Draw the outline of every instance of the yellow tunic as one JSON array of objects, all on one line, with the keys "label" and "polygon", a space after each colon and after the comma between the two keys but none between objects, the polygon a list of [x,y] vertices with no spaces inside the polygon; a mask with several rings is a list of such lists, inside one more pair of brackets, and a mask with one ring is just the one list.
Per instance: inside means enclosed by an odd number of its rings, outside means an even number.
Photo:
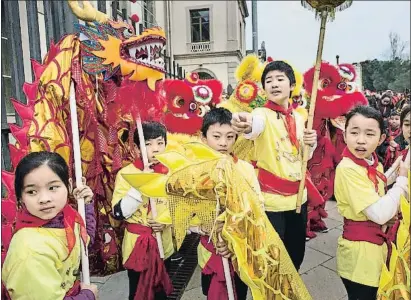
[{"label": "yellow tunic", "polygon": [[[380,197],[385,194],[383,181],[379,180],[379,192],[377,193],[374,185],[368,177],[366,168],[362,167],[358,165],[348,158],[344,158],[336,168],[335,185],[335,195],[339,212],[345,218],[356,221],[364,221],[368,220],[363,210],[372,204],[378,201]],[[385,262],[386,258],[386,245],[379,246],[368,242],[350,241],[340,237],[338,241],[337,256],[337,270],[340,276],[351,281],[369,286],[378,287],[382,266]],[[380,163],[377,168],[380,173],[384,171]]]},{"label": "yellow tunic", "polygon": [[[278,113],[267,108],[256,108],[251,114],[261,116],[265,122],[265,129],[255,141],[255,152],[257,155],[257,166],[266,170],[277,176],[294,182],[301,180],[303,139],[305,125],[304,120],[298,113],[294,113],[296,125],[297,136],[300,146],[300,152],[293,146],[291,142],[283,120],[285,117],[280,113],[278,118]],[[284,196],[279,194],[263,193],[265,201],[265,209],[272,212],[287,211],[296,209],[297,194],[289,196]],[[302,203],[303,205],[307,200],[307,192],[305,188]]]},{"label": "yellow tunic", "polygon": [[[141,171],[132,164],[130,164],[119,171],[116,178],[115,186],[112,201],[112,207],[114,207],[127,193],[131,187],[128,183],[122,176],[122,174],[131,174],[140,173]],[[143,197],[143,202],[134,214],[126,220],[127,222],[141,224],[147,226],[148,224],[147,220],[151,215],[151,211],[148,215],[148,208],[149,200],[147,197]],[[126,228],[124,235],[122,247],[123,264],[127,261],[133,249],[139,235],[128,232]],[[156,199],[156,206],[158,217],[157,215],[156,221],[163,224],[171,225],[171,219],[168,207],[167,199]],[[162,237],[165,259],[169,257],[173,254],[174,250],[172,239],[171,227],[168,225],[162,233]]]},{"label": "yellow tunic", "polygon": [[13,237],[2,270],[2,279],[10,295],[13,300],[61,300],[72,287],[76,279],[76,275],[79,274],[80,256],[80,247],[78,229],[76,229],[76,243],[69,257],[68,257],[68,247],[65,229],[49,228],[23,228],[16,233]]},{"label": "yellow tunic", "polygon": [[[263,206],[264,199],[260,189],[259,183],[254,171],[254,167],[247,162],[239,159],[235,165],[236,167],[236,171],[240,173],[256,192],[256,193],[260,195],[260,200]],[[210,258],[212,254],[200,243],[197,249],[198,259],[198,263],[202,270]],[[217,218],[223,220],[224,220],[224,213]]]}]

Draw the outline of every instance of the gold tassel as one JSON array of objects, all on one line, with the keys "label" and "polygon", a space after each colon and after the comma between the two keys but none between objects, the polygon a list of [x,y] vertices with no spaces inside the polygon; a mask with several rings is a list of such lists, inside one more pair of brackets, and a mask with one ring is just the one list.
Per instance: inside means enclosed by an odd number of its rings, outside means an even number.
[{"label": "gold tassel", "polygon": [[302,0],[301,3],[303,7],[307,9],[315,12],[316,19],[321,19],[321,15],[325,10],[328,14],[328,20],[332,22],[335,18],[335,12],[338,11],[342,11],[348,8],[352,5],[352,0],[343,1],[341,0]]}]

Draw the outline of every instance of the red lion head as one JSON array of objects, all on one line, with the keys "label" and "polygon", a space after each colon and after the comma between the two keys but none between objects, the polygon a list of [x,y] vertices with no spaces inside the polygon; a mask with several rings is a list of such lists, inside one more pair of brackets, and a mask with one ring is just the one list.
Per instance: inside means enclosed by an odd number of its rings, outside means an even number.
[{"label": "red lion head", "polygon": [[223,88],[221,82],[217,80],[200,80],[197,73],[187,73],[185,80],[165,80],[162,88],[162,92],[166,99],[167,103],[167,112],[165,116],[165,125],[170,133],[183,133],[192,135],[196,133],[200,130],[202,123],[202,119],[206,112],[220,103]]},{"label": "red lion head", "polygon": [[[359,105],[368,105],[367,99],[359,89],[355,81],[357,75],[354,66],[347,64],[342,64],[335,66],[323,61],[321,65],[315,114],[315,118],[328,119],[334,119],[345,114],[353,108]],[[311,95],[313,86],[314,68],[310,68],[304,75],[304,84],[306,92]]]}]

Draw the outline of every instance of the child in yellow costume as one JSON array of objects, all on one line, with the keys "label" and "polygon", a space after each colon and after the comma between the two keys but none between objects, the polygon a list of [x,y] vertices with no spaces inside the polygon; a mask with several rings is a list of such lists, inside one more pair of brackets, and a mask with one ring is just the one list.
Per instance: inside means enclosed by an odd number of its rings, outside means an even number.
[{"label": "child in yellow costume", "polygon": [[[232,152],[237,136],[231,126],[232,115],[230,111],[224,108],[215,108],[206,113],[203,119],[203,124],[201,129],[202,135],[202,141],[214,150],[227,155],[231,155],[235,164],[235,171],[242,175],[261,197],[261,205],[263,205],[263,200],[257,179],[252,165],[244,161],[237,158]],[[207,296],[207,299],[226,299],[227,295],[226,283],[222,269],[222,261],[218,254],[223,257],[229,258],[231,255],[225,242],[218,242],[215,248],[211,240],[209,243],[209,236],[210,232],[206,232],[201,238],[198,248],[198,261],[202,270],[201,279],[203,294]],[[242,282],[238,275],[232,270],[232,280],[237,300],[245,300],[247,295],[248,286]],[[221,232],[222,228],[223,222],[218,222],[217,232]],[[224,220],[224,214],[217,219]]]},{"label": "child in yellow costume", "polygon": [[301,179],[302,161],[304,144],[309,145],[311,155],[316,147],[316,130],[305,130],[304,120],[299,114],[294,112],[290,99],[296,84],[294,72],[290,65],[282,61],[274,61],[266,65],[261,80],[266,93],[268,100],[264,107],[254,109],[252,113],[242,112],[233,115],[233,127],[239,134],[244,133],[244,137],[254,141],[256,157],[256,166],[258,170],[258,178],[265,201],[265,208],[269,220],[281,238],[297,270],[299,269],[304,257],[306,240],[305,235],[307,223],[307,192],[311,202],[318,204],[323,204],[323,199],[311,182],[307,179],[303,199],[301,213],[296,213],[296,206],[298,187]]},{"label": "child in yellow costume", "polygon": [[401,196],[406,196],[408,188],[407,174],[409,169],[409,163],[400,162],[399,174],[393,187],[385,194],[387,179],[383,173],[382,165],[378,161],[375,151],[378,145],[382,143],[385,139],[382,116],[376,109],[366,106],[358,106],[349,112],[346,117],[345,131],[344,136],[347,146],[342,155],[343,159],[336,168],[335,187],[335,195],[339,212],[344,218],[344,226],[343,235],[338,239],[337,258],[337,270],[346,288],[349,299],[376,299],[382,267],[387,257],[387,249],[384,245],[387,241],[387,237],[381,227],[396,215],[399,208]]},{"label": "child in yellow costume", "polygon": [[[391,256],[388,261],[388,265],[383,264],[379,286],[378,295],[378,300],[390,300],[411,299],[411,295],[410,252],[410,230],[411,226],[410,217],[410,185],[408,185],[408,198],[402,196],[400,207],[401,218],[397,221],[391,229],[393,232],[393,242],[394,242]],[[402,111],[400,120],[401,124],[403,139],[410,144],[411,140],[411,133],[410,106],[405,106]],[[398,159],[399,161],[407,159],[406,158],[409,154],[409,149],[405,149],[402,154]],[[410,171],[408,174],[408,183],[411,180]],[[390,168],[396,169],[396,163]]]},{"label": "child in yellow costume", "polygon": [[92,200],[93,193],[83,180],[83,186],[75,189],[72,194],[76,200],[83,198],[86,204],[86,216],[87,230],[81,216],[68,203],[69,191],[72,185],[67,164],[59,154],[48,152],[33,152],[22,159],[16,168],[14,188],[20,208],[17,217],[15,231],[2,270],[2,279],[10,298],[14,300],[97,300],[97,287],[93,285],[86,285],[78,281],[80,262],[80,243],[86,243],[89,235],[90,241],[94,240],[95,225],[96,225]]},{"label": "child in yellow costume", "polygon": [[[151,300],[165,299],[172,291],[171,281],[166,271],[168,263],[167,259],[173,254],[174,250],[170,225],[171,221],[166,199],[155,199],[158,216],[155,221],[152,217],[149,199],[144,197],[123,178],[122,174],[134,174],[144,172],[167,173],[168,169],[156,160],[155,155],[160,154],[165,151],[167,141],[166,128],[158,122],[144,122],[142,126],[146,144],[149,166],[145,170],[141,158],[137,158],[135,162],[121,169],[116,178],[115,187],[112,200],[113,212],[116,219],[126,221],[126,228],[122,245],[123,265],[127,269],[129,280],[129,300],[146,299]],[[153,236],[153,232],[161,232],[165,258],[165,263],[160,257],[157,242]],[[134,143],[139,147],[138,131],[134,132]]]},{"label": "child in yellow costume", "polygon": [[[269,57],[266,63],[262,63],[256,55],[250,54],[245,57],[237,68],[235,73],[235,77],[238,83],[228,100],[221,102],[218,106],[226,108],[233,113],[240,112],[247,112],[251,113],[253,109],[264,106],[267,102],[267,96],[261,84],[261,77],[266,64],[273,60]],[[243,136],[239,136],[234,146],[233,152],[240,158],[249,162],[256,161],[254,152],[255,150],[254,144],[252,140],[245,139]],[[292,100],[300,96],[303,79],[303,75],[293,68],[295,76],[295,87],[289,100],[297,112],[306,120],[307,112],[304,107],[301,107]]]},{"label": "child in yellow costume", "polygon": [[[231,156],[218,152],[203,144],[197,143],[185,144],[185,150],[190,151],[190,156],[170,150],[156,156],[158,160],[168,167],[169,171],[166,175],[160,174],[141,174],[123,175],[127,181],[144,195],[152,197],[168,197],[170,210],[177,246],[181,246],[190,222],[190,216],[195,212],[201,221],[201,227],[204,231],[209,232],[214,245],[218,244],[220,235],[228,246],[229,251],[233,254],[231,260],[236,273],[250,289],[254,300],[307,300],[312,299],[309,294],[293,264],[280,238],[271,225],[262,206],[261,195],[237,168],[235,161]],[[220,234],[215,217],[220,214],[217,220],[224,216],[223,227]]]}]

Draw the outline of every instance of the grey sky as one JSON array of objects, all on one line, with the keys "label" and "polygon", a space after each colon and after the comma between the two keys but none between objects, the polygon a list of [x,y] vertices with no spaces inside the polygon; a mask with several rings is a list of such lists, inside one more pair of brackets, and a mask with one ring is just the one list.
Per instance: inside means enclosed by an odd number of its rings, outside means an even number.
[{"label": "grey sky", "polygon": [[[390,31],[398,33],[403,41],[408,43],[407,51],[409,51],[410,31],[410,1],[353,1],[352,6],[341,12],[337,12],[335,20],[327,23],[323,55],[323,59],[335,64],[335,55],[340,55],[340,62],[352,63],[368,59],[383,58],[389,48],[389,35]],[[317,47],[320,23],[315,17],[315,13],[303,7],[299,1],[258,1],[258,34],[259,46],[263,40],[267,50],[267,54],[275,59],[285,59],[302,72],[314,65]],[[250,13],[246,26],[247,40],[247,49],[252,49],[251,2],[247,0]]]}]

